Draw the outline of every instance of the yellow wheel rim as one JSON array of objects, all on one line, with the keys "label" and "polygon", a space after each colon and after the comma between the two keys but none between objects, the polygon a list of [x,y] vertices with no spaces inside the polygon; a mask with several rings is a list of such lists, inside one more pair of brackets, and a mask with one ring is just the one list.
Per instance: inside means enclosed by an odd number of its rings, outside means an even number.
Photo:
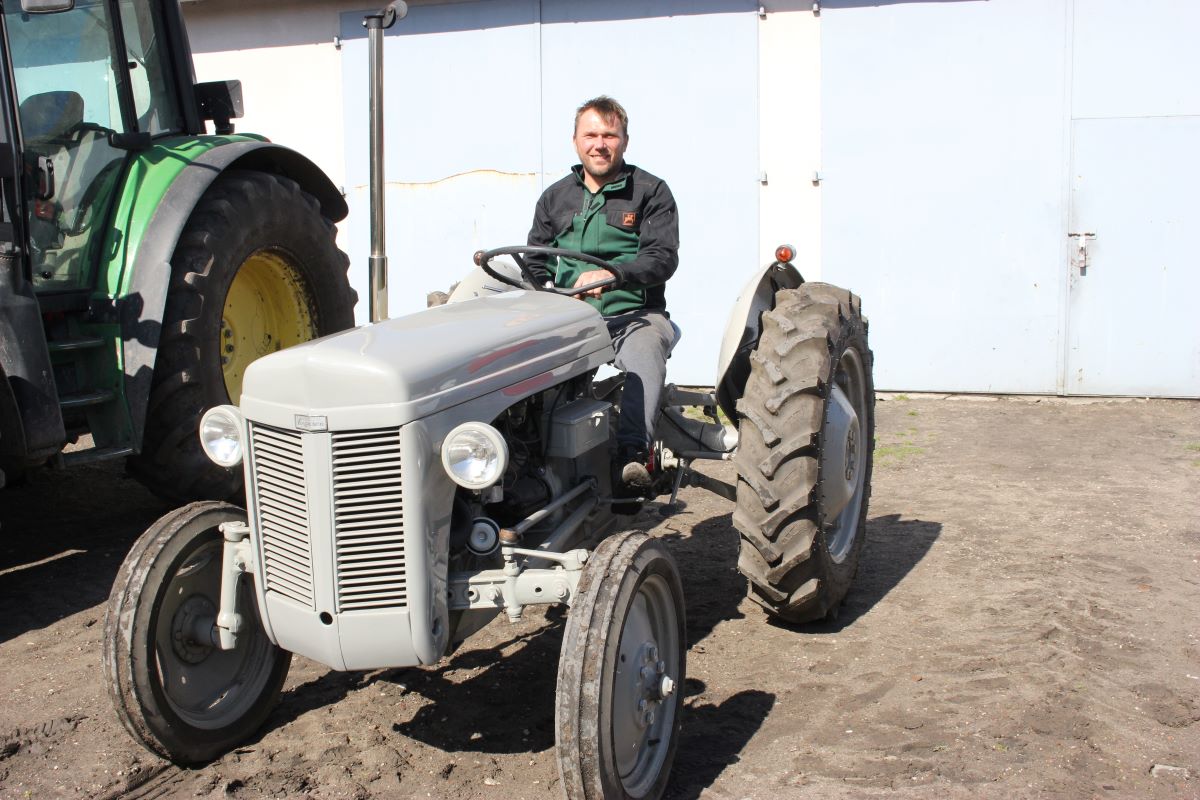
[{"label": "yellow wheel rim", "polygon": [[230,403],[239,403],[246,368],[255,360],[265,355],[315,338],[317,334],[310,296],[297,268],[285,255],[261,249],[252,254],[239,268],[228,291],[222,314],[220,341],[222,371]]}]

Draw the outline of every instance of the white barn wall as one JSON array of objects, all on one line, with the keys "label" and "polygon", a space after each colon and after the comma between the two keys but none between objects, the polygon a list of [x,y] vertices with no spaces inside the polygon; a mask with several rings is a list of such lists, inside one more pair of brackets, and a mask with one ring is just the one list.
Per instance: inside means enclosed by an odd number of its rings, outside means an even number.
[{"label": "white barn wall", "polygon": [[[343,92],[343,54],[334,44],[343,12],[374,7],[354,0],[294,0],[290,2],[202,0],[183,3],[193,49],[198,80],[241,79],[246,113],[237,123],[238,130],[259,133],[302,152],[323,168],[335,184],[348,190]],[[768,179],[759,186],[759,251],[745,254],[746,265],[767,263],[781,242],[798,247],[798,264],[808,279],[820,277],[820,188],[811,179],[820,166],[819,86],[820,82],[819,20],[808,3],[785,0],[769,4],[767,16],[759,24],[759,75],[744,78],[748,88],[758,84],[761,169]],[[724,319],[728,297],[713,297],[713,318]],[[366,287],[355,286],[364,297]]]},{"label": "white barn wall", "polygon": [[341,117],[341,57],[334,43],[340,12],[361,4],[346,2],[322,2],[234,3],[221,0],[205,0],[183,4],[198,81],[238,79],[242,82],[245,116],[235,123],[239,131],[258,133],[301,152],[315,162],[341,187],[345,181],[343,123]]}]

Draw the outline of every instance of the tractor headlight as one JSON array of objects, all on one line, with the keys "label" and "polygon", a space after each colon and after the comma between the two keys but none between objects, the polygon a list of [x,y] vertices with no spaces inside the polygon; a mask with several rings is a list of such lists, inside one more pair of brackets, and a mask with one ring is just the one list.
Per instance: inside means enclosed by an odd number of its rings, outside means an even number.
[{"label": "tractor headlight", "polygon": [[230,405],[222,405],[211,408],[203,415],[199,428],[199,437],[204,451],[211,460],[220,466],[228,468],[236,467],[243,460],[242,429],[242,418],[238,409]]},{"label": "tractor headlight", "polygon": [[479,490],[492,486],[502,477],[507,466],[508,456],[507,444],[499,432],[491,426],[481,422],[466,422],[453,429],[446,438],[442,447],[442,462],[448,474],[454,482],[465,488]]}]

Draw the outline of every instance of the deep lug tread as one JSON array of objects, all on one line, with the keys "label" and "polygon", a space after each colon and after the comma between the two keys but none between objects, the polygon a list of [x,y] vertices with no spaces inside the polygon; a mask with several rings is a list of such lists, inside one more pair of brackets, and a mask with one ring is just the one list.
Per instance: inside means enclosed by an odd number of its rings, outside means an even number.
[{"label": "deep lug tread", "polygon": [[758,466],[759,472],[767,479],[773,478],[776,472],[787,462],[798,457],[811,455],[815,454],[815,444],[812,433],[808,433],[801,436],[792,437],[760,462]]},{"label": "deep lug tread", "polygon": [[[873,448],[874,404],[870,352],[859,298],[844,289],[820,283],[808,283],[776,294],[776,308],[763,314],[763,333],[751,358],[751,370],[743,397],[737,402],[741,439],[734,461],[739,474],[737,507],[732,518],[743,539],[738,567],[749,580],[751,597],[773,615],[794,623],[822,618],[842,601],[853,577],[863,542],[870,490],[870,453]],[[844,351],[852,348],[859,354],[865,373],[865,407],[860,413],[866,456],[863,494],[855,537],[842,563],[833,562],[824,536],[820,484],[821,435],[837,367]]]},{"label": "deep lug tread", "polygon": [[778,559],[779,553],[774,542],[764,536],[753,519],[748,519],[736,509],[732,518],[735,527],[742,532],[742,536],[750,540],[765,562],[772,562]]},{"label": "deep lug tread", "polygon": [[237,497],[241,491],[242,471],[221,469],[204,455],[195,434],[202,413],[212,406],[230,402],[221,368],[218,343],[226,293],[240,265],[253,251],[271,246],[289,254],[294,266],[306,282],[318,336],[352,327],[356,297],[347,280],[348,257],[335,247],[335,226],[320,214],[318,202],[289,178],[261,172],[231,170],[218,177],[196,206],[176,246],[140,453],[129,458],[129,471],[155,493],[177,503],[197,499],[225,500]]},{"label": "deep lug tread", "polygon": [[740,414],[751,422],[758,428],[760,437],[769,446],[773,446],[781,440],[780,435],[771,427],[767,419],[758,413],[757,409],[751,408],[747,408],[743,409],[739,400],[738,410]]},{"label": "deep lug tread", "polygon": [[768,381],[775,385],[782,383],[787,379],[775,362],[764,359],[763,356],[755,352],[750,355],[752,371],[756,368],[764,372]]}]

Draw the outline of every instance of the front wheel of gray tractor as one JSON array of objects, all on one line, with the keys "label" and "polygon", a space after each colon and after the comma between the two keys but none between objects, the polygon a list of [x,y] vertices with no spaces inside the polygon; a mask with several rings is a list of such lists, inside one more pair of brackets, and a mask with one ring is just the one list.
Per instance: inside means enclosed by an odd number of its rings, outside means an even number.
[{"label": "front wheel of gray tractor", "polygon": [[239,582],[237,606],[243,621],[234,649],[222,650],[215,644],[213,631],[221,600],[224,540],[220,524],[247,520],[244,510],[224,503],[200,502],[176,510],[159,519],[134,543],[113,584],[104,623],[103,657],[105,682],[117,716],[131,735],[146,748],[179,764],[198,764],[212,760],[248,739],[262,725],[276,704],[288,671],[292,655],[270,642],[259,617],[252,579],[244,575]]},{"label": "front wheel of gray tractor", "polygon": [[606,537],[588,558],[567,619],[559,665],[555,718],[557,757],[564,795],[570,800],[657,800],[665,791],[678,743],[683,706],[687,640],[682,581],[674,559],[662,543],[637,530]]},{"label": "front wheel of gray tractor", "polygon": [[749,595],[772,615],[792,624],[835,616],[855,574],[864,541],[871,482],[875,400],[866,324],[858,296],[829,284],[806,283],[797,288],[779,291],[774,309],[763,314],[763,332],[751,358],[751,370],[742,399],[738,401],[740,443],[734,461],[739,476],[734,524],[742,535],[738,568],[749,581]]},{"label": "front wheel of gray tractor", "polygon": [[322,214],[317,200],[288,178],[262,172],[231,170],[218,177],[196,205],[176,246],[140,453],[128,459],[129,471],[155,493],[176,503],[199,499],[229,500],[240,494],[242,479],[240,470],[220,468],[205,456],[196,435],[201,415],[211,406],[239,402],[245,369],[259,356],[351,327],[356,296],[347,279],[348,257],[335,246],[335,225]]}]

